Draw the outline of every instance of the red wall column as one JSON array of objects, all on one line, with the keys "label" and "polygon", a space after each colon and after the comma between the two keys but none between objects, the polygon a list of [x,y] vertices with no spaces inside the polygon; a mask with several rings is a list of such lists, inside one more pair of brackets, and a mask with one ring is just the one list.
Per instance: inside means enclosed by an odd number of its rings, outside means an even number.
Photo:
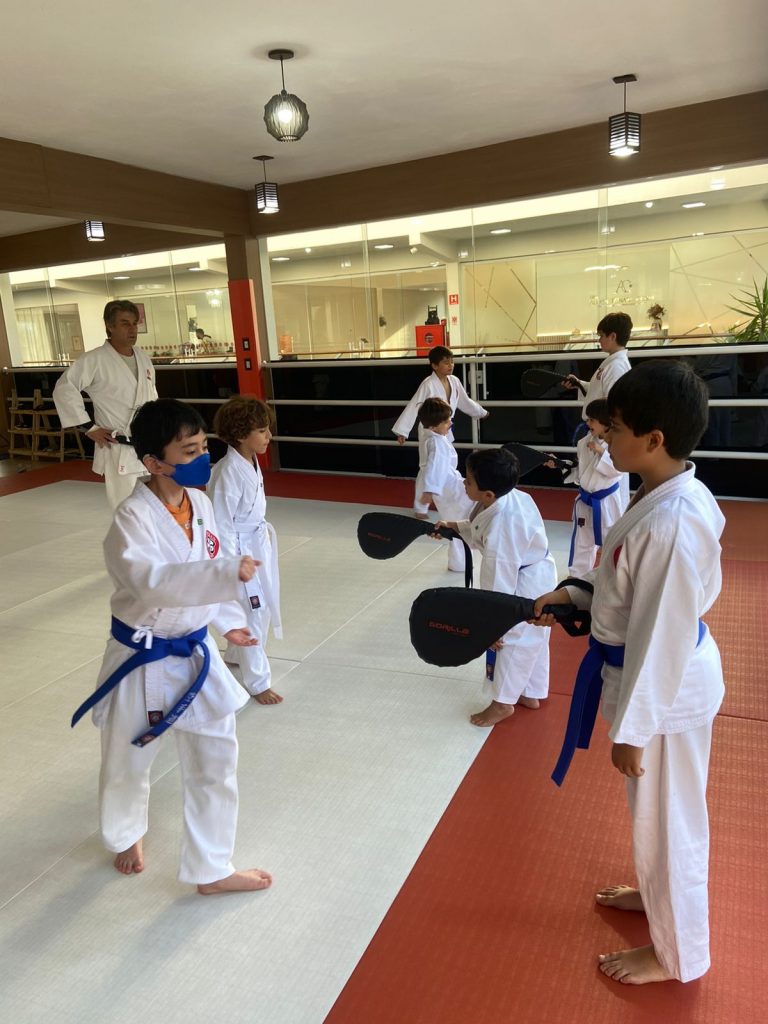
[{"label": "red wall column", "polygon": [[[262,363],[258,332],[253,281],[249,279],[230,280],[228,284],[235,351],[237,363],[238,389],[239,394],[252,396],[264,400],[266,393],[262,372]],[[268,468],[271,464],[270,451],[259,459],[263,466]]]}]

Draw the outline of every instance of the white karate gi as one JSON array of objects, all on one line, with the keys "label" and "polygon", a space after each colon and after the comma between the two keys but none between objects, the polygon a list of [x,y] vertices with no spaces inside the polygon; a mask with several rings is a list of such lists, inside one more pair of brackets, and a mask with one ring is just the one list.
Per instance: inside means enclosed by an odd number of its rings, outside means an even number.
[{"label": "white karate gi", "polygon": [[252,634],[260,641],[259,647],[228,647],[224,660],[240,665],[243,684],[250,694],[255,695],[269,689],[271,684],[271,671],[265,648],[270,622],[274,636],[279,639],[282,635],[280,611],[279,578],[276,535],[273,526],[265,520],[266,501],[262,474],[256,458],[251,462],[230,445],[225,456],[213,468],[208,490],[213,506],[223,553],[231,557],[249,555],[261,563],[250,583],[240,585],[238,599]]},{"label": "white karate gi", "polygon": [[[426,460],[422,475],[423,492],[433,493],[439,519],[449,521],[460,521],[468,518],[474,503],[467,496],[464,485],[464,480],[457,468],[458,462],[457,454],[447,435],[439,434],[427,428],[425,440]],[[463,572],[465,567],[465,555],[463,543],[457,539],[449,541],[448,569],[452,571]]]},{"label": "white karate gi", "polygon": [[[419,406],[428,398],[439,398],[451,405],[452,415],[458,409],[473,418],[483,418],[488,414],[485,409],[469,397],[461,381],[455,375],[450,375],[446,378],[451,392],[447,398],[443,380],[434,372],[423,381],[391,429],[395,435],[408,437],[417,419]],[[419,500],[426,489],[423,485],[423,470],[426,464],[426,450],[425,445],[427,431],[419,424],[418,429],[419,451],[419,472],[416,479],[414,503],[413,507],[415,512],[426,514],[430,509]],[[450,431],[446,436],[451,444],[454,440],[454,434]]]},{"label": "white karate gi", "polygon": [[[149,711],[169,711],[193,683],[203,661],[197,652],[190,658],[170,657],[135,669],[93,709],[93,721],[102,731],[102,763],[100,779],[100,819],[104,844],[114,853],[128,849],[146,833],[151,766],[161,744],[173,733],[181,764],[184,827],[182,835],[179,880],[195,884],[206,884],[231,875],[237,811],[235,711],[249,700],[224,664],[210,635],[205,641],[210,655],[210,670],[200,692],[170,730],[142,748],[130,743],[147,729]],[[111,599],[112,615],[137,631],[134,639],[185,636],[211,623],[222,633],[247,624],[235,600],[239,591],[239,558],[222,558],[210,501],[201,491],[191,489],[193,543],[156,496],[143,483],[120,505],[104,542],[106,568],[116,587]],[[99,685],[135,652],[109,637],[98,681]]]},{"label": "white karate gi", "polygon": [[[666,971],[683,982],[702,976],[710,966],[707,891],[709,833],[706,800],[706,789],[712,722],[722,702],[724,687],[719,651],[708,629],[698,646],[698,620],[713,606],[721,587],[719,541],[725,519],[709,491],[696,479],[690,462],[685,472],[643,496],[642,489],[605,538],[600,566],[585,578],[595,583],[591,602],[592,634],[603,643],[625,646],[623,668],[603,666],[602,712],[610,724],[611,741],[644,748],[641,778],[626,780],[633,825],[633,850],[637,879],[657,957]],[[590,596],[569,586],[570,597],[581,607],[590,606]]]},{"label": "white karate gi", "polygon": [[[138,345],[134,347],[138,376],[137,380],[110,342],[106,341],[100,348],[91,350],[82,355],[61,375],[53,390],[53,398],[62,426],[66,428],[87,422],[92,418],[96,425],[130,438],[130,423],[134,414],[141,405],[158,397],[155,382],[155,369],[150,359]],[[132,492],[137,479],[148,474],[130,446],[115,444],[94,449],[93,472],[105,477],[108,501],[113,509]],[[86,410],[81,392],[87,392],[94,405],[93,418]]]},{"label": "white karate gi", "polygon": [[[477,504],[469,520],[457,523],[463,539],[483,553],[480,575],[480,588],[532,598],[555,588],[557,577],[555,563],[548,549],[548,543],[543,521],[535,502],[528,494],[515,489],[485,508]],[[515,626],[503,636],[504,645],[497,653],[493,681],[485,681],[485,693],[500,703],[515,704],[521,696],[532,698],[546,698],[548,694],[549,672],[549,630],[523,622]]]},{"label": "white karate gi", "polygon": [[582,381],[587,391],[582,404],[582,419],[586,419],[586,408],[592,401],[607,398],[611,388],[616,381],[631,369],[629,359],[624,347],[606,356],[588,382]]},{"label": "white karate gi", "polygon": [[[627,475],[616,470],[610,457],[607,444],[589,433],[577,442],[578,467],[575,474],[571,474],[566,480],[575,480],[583,490],[591,494],[602,491],[618,482],[620,488],[601,500],[601,534],[604,539],[613,524],[623,513],[628,501],[621,487],[621,481],[626,480]],[[569,575],[580,576],[592,569],[595,563],[598,547],[594,542],[593,509],[577,496],[574,504],[573,519],[575,533],[572,537],[574,554],[568,569]],[[600,446],[602,453],[598,454],[588,448],[590,441]]]}]

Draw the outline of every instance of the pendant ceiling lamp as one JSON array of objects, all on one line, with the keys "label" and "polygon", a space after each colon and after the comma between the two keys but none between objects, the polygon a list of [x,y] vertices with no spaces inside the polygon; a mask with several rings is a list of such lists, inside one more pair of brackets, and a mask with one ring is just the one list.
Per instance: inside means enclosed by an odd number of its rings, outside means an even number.
[{"label": "pendant ceiling lamp", "polygon": [[264,120],[268,133],[279,141],[298,141],[308,130],[309,115],[306,105],[298,96],[286,92],[285,86],[283,62],[294,58],[294,51],[287,49],[275,49],[268,52],[269,59],[280,60],[281,67],[282,90],[268,101],[264,109]]},{"label": "pendant ceiling lamp", "polygon": [[261,161],[263,165],[264,177],[263,182],[257,183],[255,188],[257,212],[260,214],[274,214],[279,212],[279,208],[278,187],[276,183],[267,181],[266,176],[266,162],[274,158],[268,155],[254,156],[252,159]]},{"label": "pendant ceiling lamp", "polygon": [[91,242],[99,242],[105,240],[105,231],[103,222],[94,220],[87,220],[85,223],[85,228],[86,238]]},{"label": "pendant ceiling lamp", "polygon": [[638,81],[635,74],[625,74],[613,78],[613,82],[624,86],[624,108],[622,113],[614,115],[609,118],[609,154],[622,158],[640,152],[641,115],[626,110],[626,83]]}]

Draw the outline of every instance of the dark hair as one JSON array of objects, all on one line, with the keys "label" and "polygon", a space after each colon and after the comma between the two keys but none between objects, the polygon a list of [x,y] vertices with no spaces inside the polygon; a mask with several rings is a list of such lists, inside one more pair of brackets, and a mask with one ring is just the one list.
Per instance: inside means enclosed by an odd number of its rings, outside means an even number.
[{"label": "dark hair", "polygon": [[196,409],[178,400],[166,398],[148,402],[141,406],[132,419],[130,428],[131,438],[137,457],[141,460],[148,455],[153,455],[162,460],[166,446],[175,440],[206,431],[206,425]]},{"label": "dark hair", "polygon": [[628,314],[621,312],[609,314],[602,318],[597,327],[597,332],[604,335],[616,334],[616,343],[622,346],[626,346],[629,340],[633,327],[633,323],[631,318]]},{"label": "dark hair", "polygon": [[453,413],[451,407],[448,402],[438,398],[428,398],[419,406],[418,413],[418,421],[423,427],[428,428],[436,426],[452,418]]},{"label": "dark hair", "polygon": [[130,314],[136,317],[137,321],[141,320],[139,310],[135,303],[129,300],[111,300],[105,305],[103,315],[104,322],[107,327],[107,335],[109,336],[109,325],[114,323],[118,313],[125,312]]},{"label": "dark hair", "polygon": [[610,415],[619,414],[623,422],[639,437],[657,429],[664,434],[664,447],[672,459],[684,459],[691,453],[705,431],[708,420],[708,392],[705,384],[686,363],[673,359],[656,359],[642,362],[618,379],[609,392],[607,401]]},{"label": "dark hair", "polygon": [[256,428],[273,427],[274,419],[272,412],[269,406],[261,400],[247,396],[235,396],[219,408],[215,414],[213,427],[214,431],[224,442],[235,446],[242,441]]},{"label": "dark hair", "polygon": [[505,448],[498,448],[474,451],[467,457],[466,466],[471,472],[480,491],[492,491],[497,498],[508,493],[514,489],[518,482],[520,474],[520,466],[517,456]]},{"label": "dark hair", "polygon": [[435,365],[446,358],[453,359],[453,353],[446,346],[436,345],[429,350],[428,357],[431,365]]},{"label": "dark hair", "polygon": [[598,421],[603,425],[608,426],[610,419],[610,415],[608,409],[608,403],[606,399],[596,399],[588,403],[584,411],[586,417]]}]

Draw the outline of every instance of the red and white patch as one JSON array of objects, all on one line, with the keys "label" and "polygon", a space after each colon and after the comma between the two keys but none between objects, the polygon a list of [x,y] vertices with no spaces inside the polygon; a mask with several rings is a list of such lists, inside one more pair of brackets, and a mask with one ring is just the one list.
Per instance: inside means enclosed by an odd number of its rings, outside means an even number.
[{"label": "red and white patch", "polygon": [[622,545],[618,545],[620,546],[616,547],[613,553],[613,561],[614,569],[616,569],[617,565],[622,549]]},{"label": "red and white patch", "polygon": [[218,538],[208,530],[206,530],[205,537],[205,543],[207,552],[210,558],[215,558],[218,553],[220,546]]}]

